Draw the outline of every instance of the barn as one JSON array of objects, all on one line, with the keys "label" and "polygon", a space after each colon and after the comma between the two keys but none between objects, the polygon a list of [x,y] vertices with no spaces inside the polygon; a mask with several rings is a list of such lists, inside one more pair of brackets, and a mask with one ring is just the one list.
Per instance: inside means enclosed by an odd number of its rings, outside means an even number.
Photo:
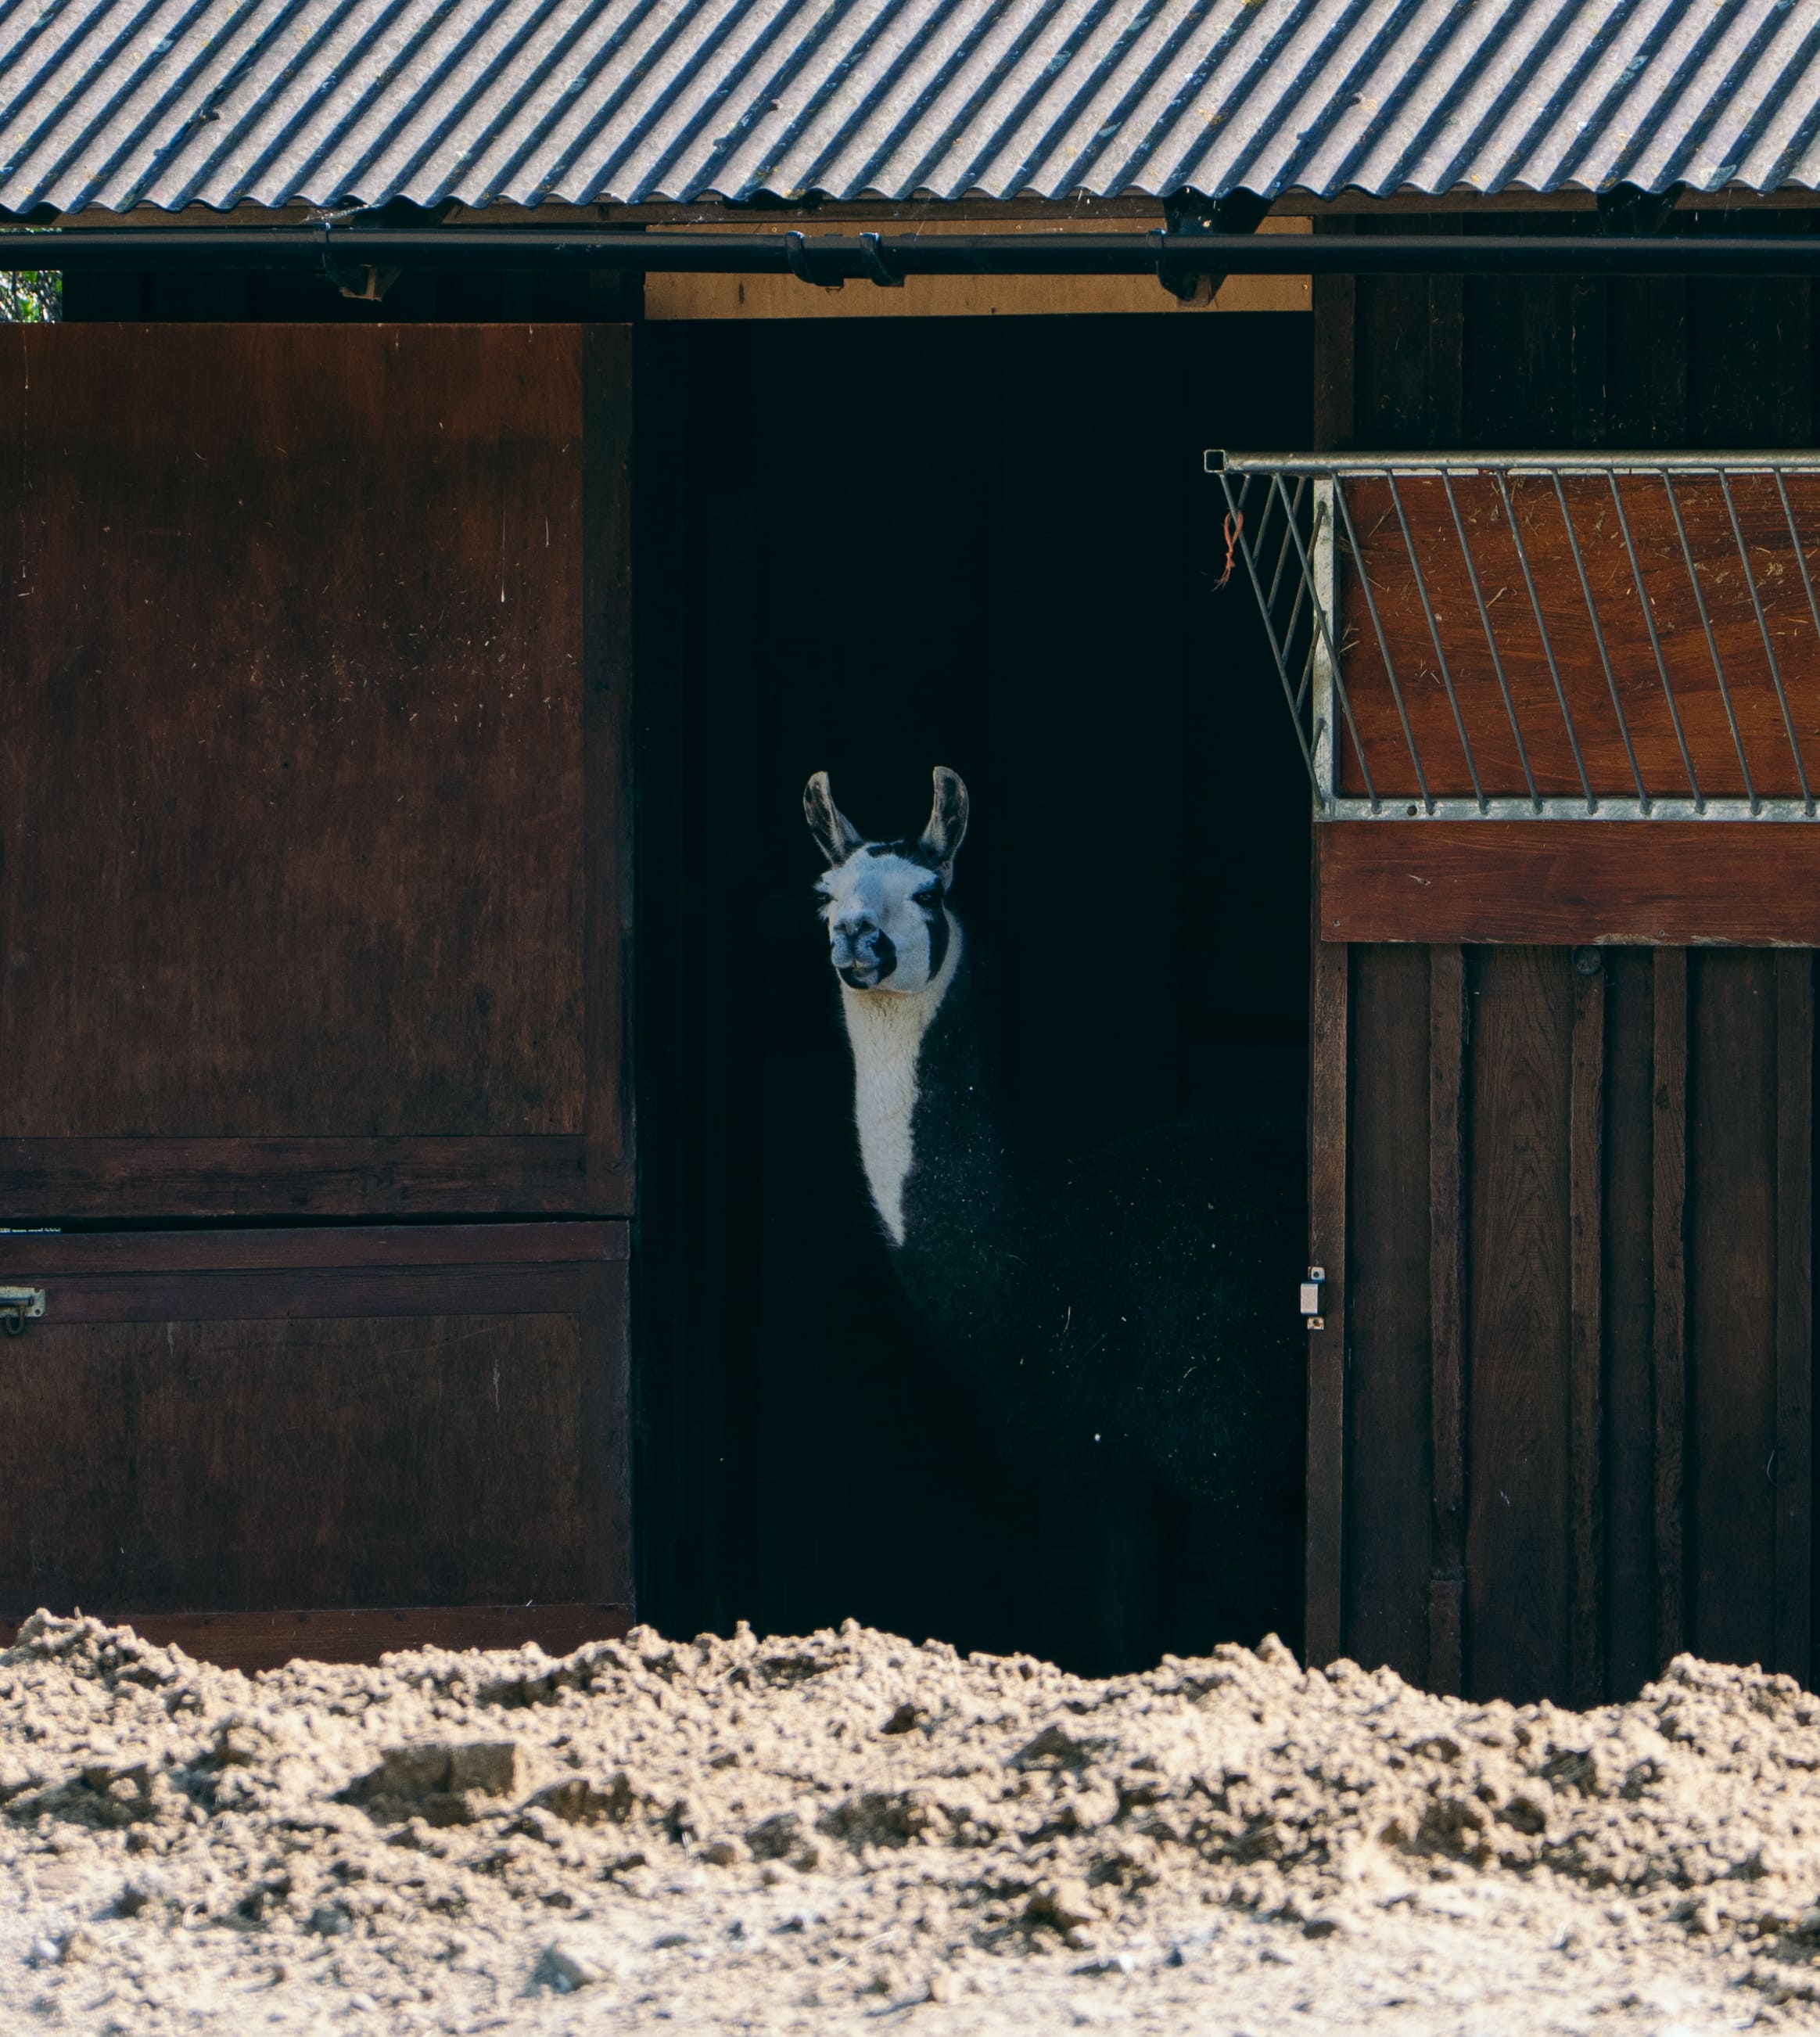
[{"label": "barn", "polygon": [[[1814,887],[1820,610],[1812,610],[1815,109],[1796,24],[1743,3],[1667,27],[1565,0],[1516,0],[1490,36],[1347,1],[1131,10],[961,9],[941,28],[737,7],[354,6],[276,30],[206,6],[168,35],[123,0],[85,0],[9,32],[0,253],[62,276],[61,319],[0,338],[0,567],[12,618],[0,646],[0,1618],[77,1604],[235,1663],[621,1631],[869,1622],[1097,1666],[1077,1615],[1082,1527],[1048,1506],[895,1296],[859,1182],[797,796],[820,767],[864,826],[919,821],[932,762],[965,772],[976,812],[959,901],[1000,978],[1000,1056],[1029,1136],[1073,1148],[1174,1117],[1308,1128],[1309,1252],[1282,1279],[1308,1306],[1307,1532],[1284,1623],[1315,1660],[1346,1652],[1444,1691],[1582,1701],[1631,1693],[1678,1648],[1811,1673]],[[1089,782],[1107,830],[1053,886],[1038,847],[1068,834]],[[1168,1570],[1194,1525],[1158,1512],[1146,1573]]]}]

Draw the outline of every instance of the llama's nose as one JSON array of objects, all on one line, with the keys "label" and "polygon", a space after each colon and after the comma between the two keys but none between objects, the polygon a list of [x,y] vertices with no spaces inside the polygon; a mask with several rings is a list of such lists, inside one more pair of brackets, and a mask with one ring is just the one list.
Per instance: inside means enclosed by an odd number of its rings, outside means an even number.
[{"label": "llama's nose", "polygon": [[862,915],[844,916],[835,922],[833,930],[839,943],[855,953],[868,951],[876,947],[880,929],[870,918]]}]

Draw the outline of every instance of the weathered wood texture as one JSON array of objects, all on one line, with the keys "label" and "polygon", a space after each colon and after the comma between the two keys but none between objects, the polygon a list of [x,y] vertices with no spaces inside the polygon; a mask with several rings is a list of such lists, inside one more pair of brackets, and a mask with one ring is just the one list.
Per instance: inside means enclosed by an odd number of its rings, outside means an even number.
[{"label": "weathered wood texture", "polygon": [[583,1224],[368,1233],[152,1234],[0,1238],[0,1278],[45,1288],[46,1312],[20,1336],[0,1339],[0,1431],[14,1440],[0,1490],[0,1610],[17,1616],[41,1604],[136,1614],[546,1603],[630,1608],[624,1226]]},{"label": "weathered wood texture", "polygon": [[1428,966],[1419,948],[1354,948],[1351,988],[1352,1086],[1348,1126],[1346,1473],[1342,1651],[1365,1661],[1394,1662],[1419,1681],[1427,1676],[1433,1561],[1433,1374],[1430,1314],[1428,1109],[1430,1087]]},{"label": "weathered wood texture", "polygon": [[622,328],[77,326],[20,330],[0,372],[0,573],[10,592],[0,674],[0,916],[8,929],[0,1020],[0,1204],[20,1218],[629,1209],[621,1011],[626,905],[625,761],[628,338]]},{"label": "weathered wood texture", "polygon": [[[1508,482],[1508,510],[1491,475],[1348,480],[1341,553],[1342,669],[1352,720],[1342,749],[1342,786],[1405,799],[1435,793],[1490,796],[1581,795],[1585,780],[1598,795],[1668,796],[1803,796],[1820,772],[1820,634],[1805,579],[1820,574],[1820,476],[1751,474],[1720,482],[1702,476],[1524,478]],[[1776,690],[1780,676],[1792,728]]]},{"label": "weathered wood texture", "polygon": [[1318,924],[1325,941],[1488,943],[1629,943],[1648,944],[1820,947],[1820,826],[1802,822],[1404,821],[1327,822],[1316,827]]},{"label": "weathered wood texture", "polygon": [[[1347,1389],[1342,1649],[1444,1688],[1578,1703],[1631,1695],[1681,1648],[1813,1676],[1813,955],[1820,942],[1820,832],[1795,825],[1441,824],[1395,821],[1318,827],[1320,935],[1343,954],[1354,1021],[1347,1089]],[[1396,451],[1443,447],[1456,373],[1464,443],[1493,446],[1803,444],[1811,437],[1814,366],[1807,286],[1727,295],[1717,285],[1467,282],[1460,325],[1391,279],[1362,279],[1349,294],[1316,293],[1350,331],[1316,334],[1329,430]],[[1444,499],[1427,482],[1404,492],[1453,673],[1471,667],[1465,716],[1487,791],[1524,790]],[[1755,693],[1735,702],[1756,790],[1795,790],[1792,760],[1728,525],[1712,527],[1711,504],[1690,506],[1690,534],[1722,652]],[[1624,482],[1625,501],[1704,792],[1743,790],[1698,618],[1676,610],[1646,482]],[[1607,488],[1605,518],[1579,482],[1570,492],[1595,596],[1632,604],[1618,682],[1651,792],[1686,791],[1652,649]],[[1597,790],[1635,792],[1558,510],[1527,483],[1517,499],[1569,683],[1585,692]],[[1820,655],[1784,523],[1780,546],[1757,483],[1736,497],[1784,676],[1811,690]],[[1428,671],[1414,709],[1441,790],[1470,790],[1424,617],[1406,588],[1392,618]],[[1553,685],[1520,608],[1505,671],[1528,705],[1550,706]],[[1387,497],[1363,546],[1393,576],[1403,533]],[[1448,1591],[1454,1498],[1463,1495],[1463,1612],[1456,1641]],[[1557,707],[1552,735],[1534,751],[1542,790],[1565,791]],[[1355,581],[1352,656],[1372,685],[1373,626]],[[1463,951],[1466,1013],[1456,1068],[1450,1001]],[[1467,492],[1493,559],[1509,534]],[[1456,1380],[1464,1462],[1450,1461]],[[1800,741],[1820,744],[1807,693]],[[1432,1581],[1425,1624],[1413,1606],[1422,1580]],[[1314,1181],[1315,1222],[1336,1198]]]},{"label": "weathered wood texture", "polygon": [[1309,1121],[1310,1264],[1324,1275],[1322,1328],[1309,1331],[1304,1646],[1308,1661],[1330,1662],[1340,1653],[1345,1570],[1345,1472],[1346,1436],[1347,1094],[1350,1040],[1348,951],[1343,948],[1316,943],[1311,970]]},{"label": "weathered wood texture", "polygon": [[1556,948],[1495,948],[1475,950],[1468,960],[1473,1039],[1467,1074],[1473,1135],[1467,1162],[1469,1295],[1467,1332],[1472,1385],[1467,1411],[1467,1693],[1526,1697],[1568,1688],[1571,1585],[1569,1117],[1573,998],[1571,953]]}]

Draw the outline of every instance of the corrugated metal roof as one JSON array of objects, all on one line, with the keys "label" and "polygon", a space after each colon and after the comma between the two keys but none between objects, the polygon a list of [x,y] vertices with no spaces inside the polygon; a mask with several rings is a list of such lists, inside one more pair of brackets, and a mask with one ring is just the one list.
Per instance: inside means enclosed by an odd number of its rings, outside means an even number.
[{"label": "corrugated metal roof", "polygon": [[0,207],[56,208],[462,202],[466,206],[780,197],[1103,198],[1248,188],[1260,194],[1594,189],[1614,183],[1769,190],[1820,184],[1820,7],[1812,0],[0,0]]}]

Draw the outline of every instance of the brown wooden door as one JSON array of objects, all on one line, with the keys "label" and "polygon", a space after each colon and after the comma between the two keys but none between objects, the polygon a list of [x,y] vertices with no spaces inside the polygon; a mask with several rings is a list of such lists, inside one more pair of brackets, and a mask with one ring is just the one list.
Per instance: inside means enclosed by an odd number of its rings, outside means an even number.
[{"label": "brown wooden door", "polygon": [[[631,1610],[625,1291],[632,1177],[623,1002],[630,864],[628,779],[629,330],[620,327],[80,326],[13,331],[0,381],[0,1227],[84,1226],[86,1236],[0,1236],[0,1283],[43,1287],[46,1313],[0,1347],[0,1616],[71,1605],[129,1617],[225,1660],[364,1653],[419,1638],[573,1641],[625,1623]],[[304,1218],[315,1230],[225,1228]]]},{"label": "brown wooden door", "polygon": [[416,1641],[559,1646],[625,1627],[632,1609],[625,1453],[625,1226],[587,1223],[0,1237],[0,1285],[41,1291],[44,1313],[0,1341],[0,1405],[9,1444],[0,1486],[0,1623],[41,1605],[128,1617],[145,1633],[250,1667],[303,1653],[356,1657]]},{"label": "brown wooden door", "polygon": [[625,928],[627,327],[79,326],[15,331],[0,367],[0,1206],[11,1223],[176,1216],[629,1212],[620,960]]}]

